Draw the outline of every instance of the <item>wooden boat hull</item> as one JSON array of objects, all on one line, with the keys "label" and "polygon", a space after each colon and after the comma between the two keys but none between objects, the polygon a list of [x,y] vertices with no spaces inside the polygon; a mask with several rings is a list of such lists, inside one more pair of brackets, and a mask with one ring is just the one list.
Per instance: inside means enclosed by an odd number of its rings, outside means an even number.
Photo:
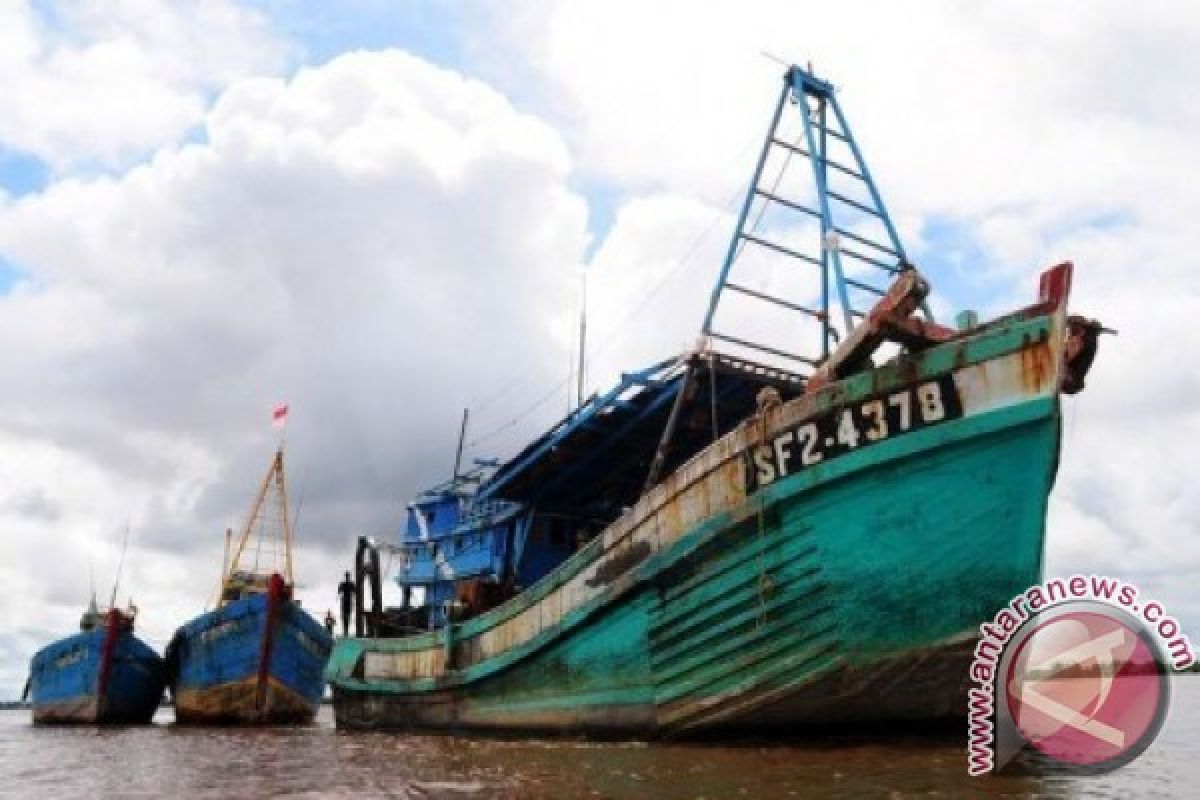
[{"label": "wooden boat hull", "polygon": [[167,655],[177,722],[197,724],[302,724],[311,722],[319,706],[325,684],[321,674],[332,645],[330,634],[295,603],[284,598],[273,611],[266,595],[253,595],[202,615],[180,628],[169,646]]},{"label": "wooden boat hull", "polygon": [[[795,735],[810,727],[873,726],[890,723],[936,723],[965,717],[966,688],[963,676],[967,673],[976,639],[967,638],[898,655],[864,660],[857,666],[814,671],[805,683],[799,681],[784,692],[766,686],[760,693],[742,692],[739,713],[702,725],[670,726],[669,713],[663,713],[651,696],[594,703],[557,702],[541,707],[515,703],[499,714],[494,707],[481,715],[470,710],[476,703],[466,694],[452,690],[422,694],[402,694],[334,688],[336,725],[347,730],[478,732],[501,735],[573,735],[607,739],[727,736],[764,734]],[[753,701],[755,709],[744,708]]]},{"label": "wooden boat hull", "polygon": [[37,724],[142,724],[150,722],[162,698],[165,681],[163,661],[153,650],[131,633],[120,633],[114,640],[106,677],[102,679],[106,629],[100,629],[59,640],[36,653],[31,664],[30,693],[33,722]]},{"label": "wooden boat hull", "polygon": [[[1060,423],[1058,393],[1064,320],[1062,309],[1040,309],[833,385],[753,419],[694,458],[544,581],[498,609],[437,632],[400,639],[339,640],[327,670],[339,727],[494,731],[649,737],[799,730],[811,724],[934,720],[964,715],[969,657],[978,625],[1041,576],[1046,507],[1057,464]],[[930,425],[904,424],[902,434],[861,438],[867,418],[882,407],[895,428],[904,404],[915,418],[924,402]],[[856,421],[855,443],[837,447],[838,420],[850,410]]]}]

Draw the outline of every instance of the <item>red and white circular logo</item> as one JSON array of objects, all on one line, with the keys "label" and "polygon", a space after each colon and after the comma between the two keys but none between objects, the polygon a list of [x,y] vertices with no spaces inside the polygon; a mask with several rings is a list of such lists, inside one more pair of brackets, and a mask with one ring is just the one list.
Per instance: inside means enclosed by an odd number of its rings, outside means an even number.
[{"label": "red and white circular logo", "polygon": [[1093,603],[1079,603],[1037,623],[1018,644],[1009,661],[1004,683],[1004,694],[1013,725],[1023,739],[1047,757],[1065,766],[1105,770],[1120,766],[1140,754],[1152,742],[1163,722],[1168,701],[1167,672],[1155,646],[1136,621],[1116,609]]}]

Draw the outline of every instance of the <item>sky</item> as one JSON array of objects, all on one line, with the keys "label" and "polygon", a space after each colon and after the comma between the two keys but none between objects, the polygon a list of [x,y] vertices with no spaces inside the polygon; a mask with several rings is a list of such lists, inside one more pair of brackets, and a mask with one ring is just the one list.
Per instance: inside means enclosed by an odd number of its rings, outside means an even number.
[{"label": "sky", "polygon": [[1200,342],[1200,280],[1191,236],[1200,208],[1200,7],[1187,2],[815,3],[762,0],[738,3],[517,0],[508,3],[263,0],[61,2],[13,0],[0,6],[0,413],[0,700],[19,695],[31,652],[74,629],[93,580],[103,595],[112,586],[126,526],[131,531],[118,596],[138,603],[142,635],[160,648],[176,626],[213,602],[225,527],[238,527],[277,444],[270,409],[288,402],[287,459],[296,522],[298,597],[318,614],[335,603],[334,583],[352,561],[355,536],[394,537],[409,496],[450,476],[461,409],[471,408],[468,457],[506,457],[567,410],[582,274],[588,274],[588,391],[692,345],[787,62],[809,64],[833,84],[912,260],[933,281],[938,316],[969,306],[986,316],[1033,301],[1039,271],[1067,259],[1077,265],[1073,307],[1121,331],[1104,342],[1084,394],[1064,400],[1064,451],[1048,519],[1047,573],[1108,573],[1137,583],[1200,637],[1200,497],[1193,478],[1200,381],[1190,353]]}]

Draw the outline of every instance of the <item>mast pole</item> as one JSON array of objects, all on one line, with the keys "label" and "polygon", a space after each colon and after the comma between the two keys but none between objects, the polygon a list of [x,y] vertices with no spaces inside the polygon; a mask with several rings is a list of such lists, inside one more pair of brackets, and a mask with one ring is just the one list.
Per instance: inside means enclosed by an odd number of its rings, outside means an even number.
[{"label": "mast pole", "polygon": [[586,269],[581,272],[581,303],[579,337],[578,376],[578,381],[576,397],[576,407],[581,407],[584,401],[586,361],[586,327],[587,293]]},{"label": "mast pole", "polygon": [[218,584],[218,590],[215,607],[219,607],[223,597],[230,552],[231,541],[233,533],[232,528],[227,527],[225,532],[221,568]]},{"label": "mast pole", "polygon": [[682,408],[687,399],[696,370],[694,355],[687,357],[685,370],[681,376],[678,392],[675,398],[664,430],[650,466],[643,488],[642,493],[646,493],[656,485],[669,452]]},{"label": "mast pole", "polygon": [[[273,461],[262,481],[249,515],[239,536],[238,545],[228,567],[225,578],[228,579],[239,562],[244,551],[250,534],[254,527],[254,523],[260,514],[262,505],[274,474],[276,461]],[[281,460],[281,450],[276,453],[276,458]]]},{"label": "mast pole", "polygon": [[282,444],[276,453],[274,468],[277,488],[281,499],[282,521],[284,544],[286,579],[289,586],[294,585],[292,557],[292,533],[288,510],[288,504],[283,457],[283,449]]},{"label": "mast pole", "polygon": [[128,543],[130,532],[130,524],[127,522],[123,539],[122,546],[110,599],[109,608],[115,608],[115,602]]},{"label": "mast pole", "polygon": [[460,430],[460,434],[457,446],[454,468],[453,479],[456,481],[460,476],[461,461],[462,457],[469,414],[469,408],[464,408]]}]

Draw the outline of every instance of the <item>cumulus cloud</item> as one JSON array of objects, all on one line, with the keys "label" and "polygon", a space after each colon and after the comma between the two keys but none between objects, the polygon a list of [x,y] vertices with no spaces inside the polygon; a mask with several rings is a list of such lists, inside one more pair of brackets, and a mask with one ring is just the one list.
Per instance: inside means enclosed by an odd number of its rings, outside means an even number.
[{"label": "cumulus cloud", "polygon": [[[607,179],[618,198],[613,229],[592,260],[593,280],[634,286],[627,265],[663,263],[662,244],[702,224],[686,200],[714,206],[728,185],[746,180],[783,70],[762,52],[814,67],[841,88],[842,104],[913,257],[944,292],[934,303],[942,311],[966,302],[994,314],[1032,301],[1039,269],[1069,258],[1077,264],[1074,306],[1122,330],[1118,338],[1105,340],[1086,394],[1066,400],[1066,445],[1050,516],[1047,563],[1050,571],[1103,570],[1146,582],[1200,626],[1200,598],[1189,576],[1200,566],[1200,495],[1190,485],[1191,442],[1200,432],[1194,375],[1183,356],[1199,337],[1189,326],[1200,311],[1200,279],[1189,265],[1193,222],[1200,210],[1200,161],[1194,154],[1200,119],[1188,98],[1199,89],[1193,65],[1200,38],[1200,12],[1183,2],[1144,8],[1109,1],[1079,9],[1026,2],[970,11],[952,3],[803,5],[769,1],[736,8],[714,4],[608,2],[529,2],[491,22],[506,35],[476,41],[483,62],[501,82],[518,81],[549,110],[579,156],[579,169]],[[709,275],[676,280],[677,301],[690,315],[710,286]],[[645,196],[670,193],[675,213],[647,213]]]},{"label": "cumulus cloud", "polygon": [[212,94],[239,77],[280,69],[286,56],[285,45],[269,32],[263,18],[229,0],[190,4],[135,0],[99,3],[72,1],[50,4],[19,0],[0,6],[0,103],[6,110],[0,121],[0,140],[6,148],[31,154],[61,169],[80,163],[119,166],[181,136],[202,120]]},{"label": "cumulus cloud", "polygon": [[[351,54],[284,79],[272,77],[288,52],[256,16],[227,3],[206,4],[196,33],[178,34],[181,13],[129,3],[74,7],[51,21],[15,5],[0,33],[0,66],[23,79],[0,87],[0,99],[16,111],[0,124],[0,143],[58,164],[62,176],[38,194],[0,200],[0,256],[21,268],[22,280],[0,299],[0,378],[0,525],[0,609],[22,609],[0,640],[0,686],[14,686],[32,644],[73,626],[90,562],[101,586],[110,581],[126,519],[135,531],[122,585],[137,594],[150,637],[165,637],[215,590],[221,531],[244,511],[273,447],[265,415],[275,401],[290,400],[289,463],[299,520],[301,598],[322,611],[356,532],[389,533],[411,491],[449,474],[459,413],[471,404],[473,455],[506,454],[564,409],[580,267],[588,264],[590,389],[692,343],[783,71],[759,51],[808,62],[842,88],[842,102],[910,252],[945,292],[934,304],[939,312],[967,302],[990,314],[1031,301],[1039,268],[1069,258],[1077,263],[1074,305],[1122,331],[1104,342],[1086,394],[1067,400],[1062,470],[1051,503],[1047,569],[1112,572],[1140,582],[1194,628],[1200,624],[1200,597],[1188,576],[1200,566],[1190,444],[1200,433],[1188,321],[1200,314],[1200,275],[1186,265],[1200,199],[1193,55],[1200,42],[1200,14],[1183,2],[1150,8],[1107,1],[1078,10],[1029,2],[969,11],[954,3],[800,5],[771,0],[746,8],[694,3],[526,2],[473,16],[464,51],[494,87],[396,52]],[[802,297],[807,290],[750,251],[748,282]],[[588,233],[588,207],[577,186],[600,187],[590,201],[611,207]],[[117,166],[104,178],[75,167],[94,161]],[[149,21],[111,26],[104,14]],[[778,228],[789,242],[812,232]]]},{"label": "cumulus cloud", "polygon": [[244,515],[274,447],[267,419],[274,402],[289,400],[288,463],[303,552],[298,558],[298,580],[315,592],[350,558],[353,534],[390,534],[406,496],[449,472],[461,407],[519,369],[530,381],[549,380],[565,362],[566,318],[555,310],[568,304],[586,241],[586,203],[566,187],[570,158],[558,134],[484,85],[399,52],[351,54],[283,80],[254,78],[231,85],[206,117],[204,141],[163,148],[149,161],[115,177],[66,180],[0,206],[0,251],[26,269],[27,277],[0,300],[0,334],[13,345],[0,358],[3,452],[13,474],[2,499],[4,608],[20,608],[31,623],[67,630],[85,597],[89,557],[109,581],[125,521],[135,530],[122,590],[136,593],[148,630],[159,635],[198,610],[215,586],[223,529]]}]

